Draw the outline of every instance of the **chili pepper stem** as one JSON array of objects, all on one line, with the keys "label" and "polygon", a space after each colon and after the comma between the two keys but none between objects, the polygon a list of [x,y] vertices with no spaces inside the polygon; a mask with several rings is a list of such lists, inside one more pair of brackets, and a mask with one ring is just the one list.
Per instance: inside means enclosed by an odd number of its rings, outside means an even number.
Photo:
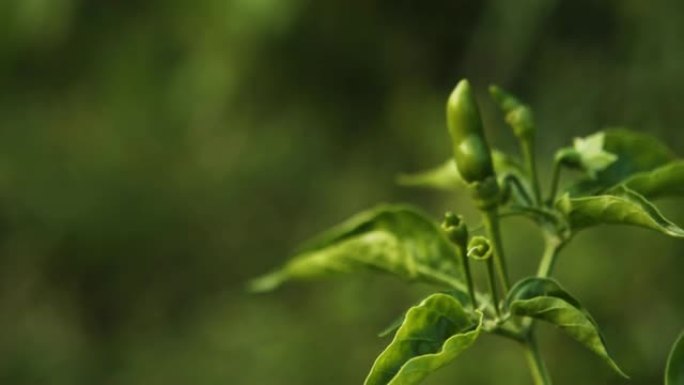
[{"label": "chili pepper stem", "polygon": [[493,259],[491,258],[486,260],[487,268],[488,280],[493,303],[497,318],[501,318],[501,313],[499,307],[499,295],[497,289],[495,273],[494,272],[495,268]]},{"label": "chili pepper stem", "polygon": [[533,138],[528,140],[521,140],[520,142],[522,154],[525,160],[530,177],[535,201],[536,205],[541,205],[542,201],[540,187],[537,170],[534,149],[534,142]]},{"label": "chili pepper stem", "polygon": [[551,273],[555,264],[556,258],[559,252],[563,247],[565,243],[558,236],[551,234],[546,233],[545,238],[545,249],[540,262],[537,273],[537,277],[548,277]]},{"label": "chili pepper stem", "polygon": [[502,244],[500,231],[499,220],[496,207],[488,210],[483,210],[483,222],[488,238],[491,240],[493,248],[493,257],[496,270],[501,287],[504,294],[508,292],[510,285]]},{"label": "chili pepper stem", "polygon": [[520,179],[514,174],[508,174],[503,177],[503,183],[507,184],[511,189],[515,189],[524,202],[524,204],[528,206],[532,206],[533,202],[528,193],[526,189]]},{"label": "chili pepper stem", "polygon": [[552,384],[549,373],[541,356],[534,336],[531,332],[523,345],[525,349],[525,353],[530,371],[535,385],[550,385]]},{"label": "chili pepper stem", "polygon": [[560,181],[560,174],[562,169],[562,165],[559,160],[554,161],[554,166],[551,183],[551,187],[548,199],[547,200],[547,205],[552,206],[556,197],[559,183]]},{"label": "chili pepper stem", "polygon": [[467,256],[467,250],[464,244],[460,249],[462,266],[464,271],[468,292],[474,309],[478,309],[478,303],[475,294],[475,292],[469,260]]}]

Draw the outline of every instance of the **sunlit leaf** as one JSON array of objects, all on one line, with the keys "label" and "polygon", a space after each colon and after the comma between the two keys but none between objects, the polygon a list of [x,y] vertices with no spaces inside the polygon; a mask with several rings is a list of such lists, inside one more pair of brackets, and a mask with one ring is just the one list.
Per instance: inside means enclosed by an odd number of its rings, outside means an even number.
[{"label": "sunlit leaf", "polygon": [[[402,186],[420,187],[451,191],[464,187],[465,183],[459,174],[454,160],[451,158],[440,165],[428,170],[414,173],[400,174],[396,180]],[[498,175],[503,175],[507,173],[523,174],[522,169],[518,161],[502,152],[497,150],[492,150],[492,157],[494,168]]]},{"label": "sunlit leaf", "polygon": [[622,128],[604,129],[603,150],[618,157],[616,160],[603,170],[597,172],[594,178],[583,179],[570,186],[567,190],[572,196],[595,194],[620,183],[634,174],[652,170],[675,160],[675,155],[666,145],[650,135]]},{"label": "sunlit leaf", "polygon": [[[378,333],[378,337],[382,338],[390,335],[394,333],[402,324],[406,316],[406,312],[405,312],[395,319],[384,329]],[[464,291],[458,290],[450,290],[442,293],[444,294],[451,295],[458,301],[462,304],[470,304],[472,307],[472,302],[468,293]],[[484,304],[490,302],[489,296],[476,292],[476,296],[477,296],[480,304]]]},{"label": "sunlit leaf", "polygon": [[583,138],[574,138],[573,146],[580,159],[581,166],[592,178],[596,178],[598,172],[605,170],[609,166],[617,160],[617,156],[605,150],[605,132],[599,132]]},{"label": "sunlit leaf", "polygon": [[653,199],[670,196],[680,196],[684,195],[684,161],[676,161],[657,168],[651,171],[639,173],[634,175],[623,182],[625,186],[647,198]]},{"label": "sunlit leaf", "polygon": [[684,332],[682,332],[674,344],[668,358],[665,374],[665,385],[684,385]]},{"label": "sunlit leaf", "polygon": [[315,278],[332,274],[349,273],[365,270],[379,271],[389,273],[410,281],[421,281],[464,290],[462,268],[458,261],[456,248],[447,240],[439,226],[421,212],[408,206],[396,205],[383,205],[356,215],[313,240],[301,250],[281,269],[252,281],[249,287],[255,291],[266,291],[274,289],[287,280]]},{"label": "sunlit leaf", "polygon": [[518,282],[510,291],[506,299],[505,305],[512,315],[529,317],[548,322],[554,325],[603,359],[612,369],[623,377],[628,378],[608,354],[605,343],[596,323],[590,315],[575,298],[566,291],[554,280],[546,278],[531,277]]},{"label": "sunlit leaf", "polygon": [[411,308],[407,313],[404,321],[391,342],[375,361],[364,383],[366,385],[410,385],[420,383],[426,376],[447,364],[457,357],[460,353],[472,345],[479,335],[482,322],[482,314],[478,312],[479,319],[473,319],[454,297],[439,293],[430,296],[420,304]]},{"label": "sunlit leaf", "polygon": [[573,230],[580,230],[585,228],[603,224],[632,225],[651,229],[675,237],[684,237],[684,230],[664,217],[653,204],[637,193],[623,186],[613,189],[610,194],[576,198],[571,198],[567,194],[557,201],[557,207],[565,216]]}]

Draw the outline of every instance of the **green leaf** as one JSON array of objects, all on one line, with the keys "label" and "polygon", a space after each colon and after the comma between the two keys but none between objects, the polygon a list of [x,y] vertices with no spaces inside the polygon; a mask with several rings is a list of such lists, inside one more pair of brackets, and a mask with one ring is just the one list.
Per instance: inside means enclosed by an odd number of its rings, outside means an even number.
[{"label": "green leaf", "polygon": [[604,169],[596,173],[595,178],[589,178],[583,179],[572,185],[567,190],[572,196],[595,194],[620,183],[633,174],[649,171],[675,160],[673,152],[665,145],[657,139],[647,134],[620,128],[604,129],[603,150],[618,157],[617,159]]},{"label": "green leaf", "polygon": [[446,238],[439,226],[421,212],[411,207],[400,205],[383,205],[356,215],[321,235],[309,243],[302,249],[281,269],[250,282],[250,289],[258,292],[271,290],[292,279],[307,279],[342,273],[351,273],[363,270],[379,271],[393,274],[407,280],[428,282],[465,291],[465,286],[462,282],[463,273],[457,255],[457,250]]},{"label": "green leaf", "polygon": [[684,230],[664,217],[653,204],[637,193],[623,186],[620,186],[611,191],[611,194],[577,198],[571,198],[567,194],[557,201],[556,205],[560,212],[564,214],[572,230],[578,230],[602,224],[613,224],[637,226],[651,229],[675,237],[684,237]]},{"label": "green leaf", "polygon": [[455,161],[449,158],[447,161],[432,169],[421,172],[409,174],[400,174],[397,178],[397,183],[403,186],[425,187],[449,191],[459,188],[465,185],[457,170]]},{"label": "green leaf", "polygon": [[602,358],[613,370],[623,377],[628,378],[608,354],[605,343],[596,323],[590,315],[575,298],[566,291],[554,280],[547,278],[530,277],[519,281],[510,291],[506,298],[505,305],[512,315],[529,317],[548,322],[558,327],[568,335]]},{"label": "green leaf", "polygon": [[648,172],[644,172],[636,174],[624,181],[623,184],[630,189],[640,194],[645,197],[653,199],[670,196],[680,196],[684,195],[684,161],[677,161],[665,165]]},{"label": "green leaf", "polygon": [[407,313],[403,323],[386,349],[379,355],[365,381],[363,385],[407,385],[418,384],[429,374],[449,363],[476,340],[480,333],[482,322],[482,313],[478,312],[479,320],[473,320],[458,301],[449,295],[438,293],[430,296],[418,305],[411,308]]},{"label": "green leaf", "polygon": [[[378,337],[383,338],[390,335],[396,331],[402,325],[404,321],[406,316],[406,312],[405,312],[395,319],[384,329],[378,333]],[[442,292],[442,293],[453,297],[462,304],[470,304],[472,307],[472,302],[468,293],[460,290],[450,290]],[[490,298],[486,295],[480,293],[476,291],[476,295],[481,304],[489,304]]]},{"label": "green leaf", "polygon": [[665,385],[684,385],[684,331],[682,331],[673,346],[668,358],[665,374]]},{"label": "green leaf", "polygon": [[597,173],[605,169],[617,160],[617,156],[616,155],[605,150],[604,142],[605,142],[605,132],[599,132],[583,138],[575,138],[573,144],[574,149],[579,156],[582,169],[584,169],[592,178],[596,178]]},{"label": "green leaf", "polygon": [[[438,166],[421,172],[401,174],[397,177],[397,183],[404,186],[415,187],[422,187],[450,191],[457,190],[467,185],[458,172],[454,159],[450,158]],[[494,169],[498,175],[502,175],[506,173],[514,173],[519,175],[523,174],[522,168],[517,160],[498,150],[492,150],[492,156]]]}]

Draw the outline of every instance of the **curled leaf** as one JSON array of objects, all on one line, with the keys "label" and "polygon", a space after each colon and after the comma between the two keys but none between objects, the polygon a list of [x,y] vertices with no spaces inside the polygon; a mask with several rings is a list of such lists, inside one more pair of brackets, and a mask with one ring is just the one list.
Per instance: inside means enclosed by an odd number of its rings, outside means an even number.
[{"label": "curled leaf", "polygon": [[684,332],[683,330],[674,344],[668,358],[665,374],[665,385],[684,385]]},{"label": "curled leaf", "polygon": [[524,279],[513,286],[507,296],[505,306],[512,315],[529,317],[539,320],[548,322],[559,328],[571,337],[599,356],[605,362],[617,373],[625,378],[629,378],[618,366],[610,356],[607,351],[605,343],[596,323],[591,316],[574,297],[567,292],[554,279],[533,277]]},{"label": "curled leaf", "polygon": [[616,224],[637,226],[651,229],[675,237],[684,237],[684,230],[664,217],[653,204],[637,193],[623,186],[611,190],[611,194],[576,198],[572,198],[567,194],[557,201],[556,205],[560,212],[564,214],[573,231],[603,224]]},{"label": "curled leaf", "polygon": [[478,319],[474,320],[457,300],[448,295],[439,293],[430,296],[416,306],[409,309],[403,322],[392,341],[376,359],[363,385],[411,385],[420,383],[426,376],[450,362],[471,345],[479,336],[482,323],[482,313],[478,312]]},{"label": "curled leaf", "polygon": [[[406,316],[406,311],[400,315],[400,316],[396,318],[387,326],[383,330],[378,333],[378,337],[383,338],[388,336],[394,333],[402,325],[404,321]],[[471,299],[468,293],[458,290],[449,290],[442,293],[453,297],[462,304],[466,304],[471,302]],[[480,293],[475,294],[484,302],[488,302],[489,298],[485,295]]]},{"label": "curled leaf", "polygon": [[486,260],[492,257],[493,249],[491,243],[486,237],[482,236],[473,236],[468,245],[468,257],[477,260]]},{"label": "curled leaf", "polygon": [[676,161],[657,168],[651,171],[638,173],[632,176],[623,182],[625,186],[645,197],[653,199],[670,196],[680,196],[684,195],[684,161]]},{"label": "curled leaf", "polygon": [[274,289],[287,280],[315,278],[328,275],[369,270],[389,273],[410,281],[416,280],[464,290],[465,286],[462,282],[463,272],[458,260],[455,247],[450,243],[439,226],[416,209],[400,205],[385,205],[356,215],[313,240],[301,250],[281,269],[252,281],[249,287],[254,291],[266,291]]}]

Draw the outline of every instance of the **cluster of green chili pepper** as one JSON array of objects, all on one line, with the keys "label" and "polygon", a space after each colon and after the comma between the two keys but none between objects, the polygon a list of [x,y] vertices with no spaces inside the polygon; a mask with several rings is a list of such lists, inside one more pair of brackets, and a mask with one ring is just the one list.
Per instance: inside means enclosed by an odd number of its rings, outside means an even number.
[{"label": "cluster of green chili pepper", "polygon": [[[494,277],[498,275],[498,283],[501,293],[505,295],[510,285],[500,235],[497,210],[502,198],[508,195],[505,185],[500,187],[494,167],[491,150],[485,136],[480,112],[469,82],[465,79],[460,81],[452,92],[447,102],[446,111],[448,129],[452,139],[454,158],[457,170],[472,192],[474,200],[482,213],[484,226],[488,236],[493,257],[487,261],[490,281],[490,288],[497,312],[499,293]],[[535,179],[534,188],[535,203],[539,204],[541,200],[536,181],[536,172],[533,154],[535,126],[530,109],[511,95],[494,86],[489,89],[492,96],[506,114],[506,121],[511,127],[521,146],[522,152],[528,166],[528,172]],[[477,239],[481,244],[483,239]],[[473,287],[469,282],[469,289]]]}]

